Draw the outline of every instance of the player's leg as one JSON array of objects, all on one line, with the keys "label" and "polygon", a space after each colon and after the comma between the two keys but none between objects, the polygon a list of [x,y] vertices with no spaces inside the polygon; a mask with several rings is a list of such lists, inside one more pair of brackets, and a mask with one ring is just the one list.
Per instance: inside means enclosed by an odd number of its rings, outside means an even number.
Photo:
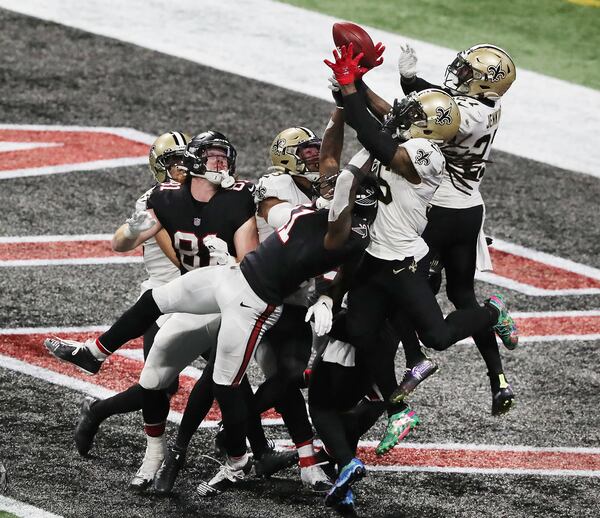
[{"label": "player's leg", "polygon": [[177,313],[170,318],[156,335],[154,344],[147,358],[140,377],[140,384],[143,389],[143,405],[142,410],[147,438],[146,454],[140,468],[132,480],[130,486],[136,489],[145,489],[152,481],[164,459],[166,448],[164,434],[169,408],[169,398],[166,390],[177,377],[181,371],[201,354],[214,348],[219,315],[194,315]]},{"label": "player's leg", "polygon": [[[477,248],[477,240],[484,210],[480,206],[459,211],[458,223],[465,232],[455,245],[445,248],[443,256],[443,261],[446,266],[447,288],[447,294],[450,301],[459,309],[478,307],[474,286],[474,278],[476,266]],[[487,368],[492,392],[492,414],[497,415],[508,412],[512,405],[514,394],[504,375],[503,368],[495,333],[492,329],[485,329],[472,336]]]},{"label": "player's leg", "polygon": [[227,461],[210,481],[199,485],[198,492],[204,496],[217,492],[244,478],[250,469],[246,448],[248,405],[240,385],[257,346],[266,330],[273,326],[281,314],[281,307],[268,304],[258,297],[249,286],[239,269],[231,268],[221,281],[217,295],[222,317],[218,338],[213,377],[215,397],[219,403],[225,435],[224,447],[227,453]]},{"label": "player's leg", "polygon": [[313,430],[309,420],[305,401],[300,388],[304,383],[304,373],[311,355],[312,331],[310,324],[304,321],[306,307],[285,304],[279,321],[266,334],[257,351],[257,359],[267,379],[257,390],[256,396],[261,412],[273,407],[281,414],[296,449],[299,461],[301,479],[304,484],[318,491],[324,490],[329,484],[328,477],[317,464]]},{"label": "player's leg", "polygon": [[127,310],[108,330],[97,338],[81,343],[58,339],[48,339],[43,343],[51,353],[60,360],[74,364],[89,374],[94,374],[99,371],[104,360],[128,341],[143,335],[163,313],[218,313],[218,306],[214,297],[214,291],[225,268],[216,266],[197,269],[162,286],[145,292],[132,307]]}]

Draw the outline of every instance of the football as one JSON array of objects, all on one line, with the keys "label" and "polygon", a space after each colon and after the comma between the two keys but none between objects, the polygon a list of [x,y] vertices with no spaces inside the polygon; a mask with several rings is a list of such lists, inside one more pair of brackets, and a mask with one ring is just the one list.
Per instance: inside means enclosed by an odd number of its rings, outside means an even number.
[{"label": "football", "polygon": [[351,41],[353,44],[353,56],[363,51],[364,55],[360,62],[361,66],[371,69],[376,65],[377,55],[374,44],[368,33],[360,26],[351,22],[338,22],[333,24],[332,33],[335,45],[339,48],[343,45],[347,46]]}]

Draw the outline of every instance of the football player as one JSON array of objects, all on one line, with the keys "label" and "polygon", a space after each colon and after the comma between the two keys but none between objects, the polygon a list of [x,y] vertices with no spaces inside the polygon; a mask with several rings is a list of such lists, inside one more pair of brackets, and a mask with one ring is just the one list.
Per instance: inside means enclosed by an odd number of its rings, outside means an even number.
[{"label": "football player", "polygon": [[[258,244],[253,191],[247,183],[234,181],[236,150],[224,135],[214,131],[208,131],[190,139],[184,154],[184,164],[190,179],[183,184],[163,183],[152,193],[147,202],[148,210],[135,215],[135,226],[125,225],[116,233],[113,244],[116,249],[122,251],[135,248],[163,228],[167,230],[181,266],[181,274],[213,264],[229,264],[241,259]],[[206,353],[215,346],[219,320],[219,311],[200,315],[175,314],[160,328],[140,376],[143,398],[143,413],[148,443],[143,463],[130,484],[133,489],[144,489],[149,486],[164,458],[166,446],[164,432],[169,406],[166,389],[182,369],[202,353]],[[59,340],[47,340],[44,344],[60,360],[76,351],[80,367],[92,374],[99,370],[105,358],[117,349],[105,346],[116,339],[109,333],[80,346]],[[241,384],[250,388],[247,379]],[[267,443],[263,436],[263,445],[266,450]]]},{"label": "football player", "polygon": [[[372,238],[348,298],[348,334],[351,343],[361,351],[374,351],[365,355],[369,372],[387,400],[394,390],[386,376],[378,375],[382,368],[373,338],[387,317],[393,322],[400,315],[405,315],[416,328],[419,338],[426,346],[442,351],[461,339],[492,327],[509,343],[516,342],[518,336],[516,327],[502,298],[495,295],[476,308],[456,310],[445,319],[427,281],[429,266],[427,245],[421,237],[427,221],[426,208],[442,180],[445,159],[437,143],[451,140],[456,134],[460,124],[460,114],[453,98],[441,90],[429,89],[411,94],[400,102],[396,100],[384,125],[379,124],[368,112],[365,98],[357,93],[354,83],[367,71],[358,64],[363,54],[353,57],[351,44],[334,53],[335,62],[324,61],[333,70],[343,96],[345,121],[355,130],[364,150],[356,155],[349,164],[358,172],[375,174],[381,191],[377,215],[371,227]],[[381,454],[392,448],[416,422],[408,407],[402,403],[388,401],[388,429],[376,452]]]},{"label": "football player", "polygon": [[[273,326],[281,314],[284,299],[296,291],[302,283],[362,254],[369,240],[368,223],[351,213],[356,187],[348,185],[347,178],[353,174],[347,171],[340,191],[336,187],[333,206],[345,208],[329,223],[329,211],[307,207],[291,208],[286,218],[288,222],[242,259],[239,265],[210,266],[196,269],[162,287],[148,291],[104,333],[90,345],[84,344],[75,345],[63,342],[47,340],[47,347],[63,360],[82,366],[90,366],[89,355],[94,348],[106,351],[114,351],[129,340],[141,335],[161,314],[182,312],[203,315],[221,314],[221,326],[218,333],[213,375],[213,390],[222,412],[227,460],[209,483],[198,487],[200,494],[211,494],[226,486],[245,478],[251,467],[246,450],[247,405],[239,387],[257,345],[266,330]],[[188,170],[191,174],[195,169],[192,163]],[[194,147],[192,139],[186,151]],[[144,374],[140,383],[144,385]]]},{"label": "football player", "polygon": [[[182,183],[186,177],[185,170],[181,167],[186,146],[191,137],[181,132],[170,131],[159,136],[151,147],[149,155],[149,169],[156,183],[136,201],[134,214],[116,233],[127,231],[134,234],[137,230],[136,222],[141,212],[147,210],[147,201],[157,185],[168,181]],[[125,391],[104,400],[97,400],[91,397],[84,398],[74,436],[76,447],[80,455],[87,455],[92,446],[94,438],[102,421],[113,415],[142,409],[142,387],[137,383]],[[143,243],[143,260],[149,278],[141,284],[141,292],[166,283],[180,275],[179,263],[167,232],[163,228],[153,237]],[[144,358],[146,358],[158,329],[169,317],[163,316],[144,334],[143,341]],[[167,391],[172,394],[177,391],[178,384],[176,379]]]},{"label": "football player", "polygon": [[[256,391],[255,403],[259,414],[274,407],[281,413],[298,452],[301,480],[307,486],[317,491],[328,489],[330,485],[328,478],[317,464],[313,443],[313,433],[300,387],[311,353],[312,335],[310,324],[305,322],[307,290],[301,289],[286,299],[280,319],[265,335],[257,349],[256,357],[267,379]],[[319,179],[319,158],[321,139],[310,129],[302,127],[291,127],[279,133],[274,139],[270,148],[271,168],[258,181],[255,193],[259,238],[262,243],[276,228],[286,223],[290,208],[298,205],[311,204],[316,194],[314,183]],[[212,380],[205,372],[190,394],[175,443],[169,450],[163,464],[155,477],[154,487],[157,492],[166,494],[171,492],[179,472],[183,466],[190,440],[209,410],[212,403]],[[215,439],[217,450],[222,449],[225,434],[220,430]],[[260,474],[273,472],[269,466],[258,465],[256,471]]]},{"label": "football player", "polygon": [[[459,52],[446,71],[444,89],[453,96],[461,115],[461,122],[457,136],[440,146],[447,162],[440,186],[431,200],[431,207],[427,214],[428,222],[422,237],[431,249],[438,254],[446,273],[446,291],[449,299],[457,309],[475,308],[478,304],[474,290],[474,277],[476,268],[482,271],[492,269],[483,231],[485,208],[480,189],[493,141],[499,126],[501,110],[501,98],[516,79],[516,69],[513,61],[506,51],[491,44],[480,44]],[[515,395],[505,377],[496,339],[492,330],[486,329],[472,336],[487,366],[492,392],[492,416],[509,412]],[[407,363],[407,370],[395,396],[399,400],[403,399],[421,382],[437,370],[437,365],[425,355],[415,340],[406,340],[405,352]],[[417,57],[414,49],[407,45],[402,48],[398,63],[402,87],[406,95],[434,86],[417,75]],[[510,350],[517,344],[503,342]]]}]

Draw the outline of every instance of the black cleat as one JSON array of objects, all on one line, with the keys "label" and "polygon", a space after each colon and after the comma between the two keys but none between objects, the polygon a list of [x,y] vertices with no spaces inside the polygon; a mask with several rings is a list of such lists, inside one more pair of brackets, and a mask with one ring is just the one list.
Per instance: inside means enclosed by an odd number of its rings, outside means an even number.
[{"label": "black cleat", "polygon": [[298,454],[296,450],[275,450],[274,446],[269,445],[259,458],[255,458],[254,463],[256,476],[261,477],[268,477],[282,470],[295,465],[298,461]]},{"label": "black cleat", "polygon": [[175,447],[173,447],[168,449],[167,453],[163,462],[156,474],[154,480],[154,491],[158,494],[163,495],[167,495],[171,493],[178,475],[185,462],[186,450]]},{"label": "black cleat", "polygon": [[74,434],[74,440],[78,453],[82,456],[87,456],[93,445],[93,441],[101,423],[101,421],[94,414],[92,410],[92,405],[97,401],[95,398],[87,396],[83,400],[80,409],[80,415]]},{"label": "black cleat", "polygon": [[435,362],[426,356],[425,358],[416,364],[410,369],[406,368],[403,378],[398,387],[389,398],[392,403],[400,403],[411,393],[415,390],[418,385],[426,379],[434,374],[439,368]]},{"label": "black cleat", "polygon": [[488,373],[490,377],[492,396],[492,410],[491,412],[493,416],[498,416],[509,412],[514,404],[514,393],[511,386],[507,382],[504,374],[501,374],[493,376]]},{"label": "black cleat", "polygon": [[98,373],[102,365],[103,361],[96,358],[88,347],[87,342],[84,343],[56,338],[49,338],[44,341],[44,345],[53,356],[62,361],[70,363],[76,366],[86,373],[92,375]]}]

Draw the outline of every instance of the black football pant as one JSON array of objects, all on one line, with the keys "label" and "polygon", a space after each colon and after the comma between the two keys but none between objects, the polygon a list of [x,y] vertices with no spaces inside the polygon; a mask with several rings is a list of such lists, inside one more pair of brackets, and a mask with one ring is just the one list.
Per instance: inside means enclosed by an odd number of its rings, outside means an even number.
[{"label": "black football pant", "polygon": [[487,329],[495,323],[497,316],[494,310],[485,306],[478,306],[474,308],[457,310],[444,317],[427,280],[428,272],[428,260],[424,259],[415,267],[414,259],[410,257],[400,261],[389,261],[376,258],[367,253],[357,274],[353,288],[349,291],[348,302],[347,331],[350,341],[359,351],[364,352],[368,370],[387,400],[389,395],[380,384],[381,368],[378,352],[380,348],[378,333],[387,318],[393,325],[395,320],[407,318],[414,326],[421,341],[427,347],[437,350],[444,350],[460,340]]},{"label": "black football pant", "polygon": [[[483,218],[483,205],[463,209],[452,209],[434,206],[428,211],[428,223],[422,237],[432,249],[438,252],[446,273],[446,290],[448,298],[457,309],[476,308],[478,304],[474,289],[474,278],[476,269],[477,241]],[[486,364],[490,374],[500,374],[503,370],[497,342],[494,331],[490,329],[485,329],[473,335],[475,343]],[[455,231],[460,228],[460,232]]]},{"label": "black football pant", "polygon": [[320,355],[313,363],[309,385],[309,407],[314,426],[328,453],[341,468],[355,457],[359,439],[374,424],[385,409],[385,403],[380,400],[370,401],[364,397],[372,391],[370,379],[360,367],[360,361],[357,357],[357,366],[347,367],[335,363],[325,362]]}]

